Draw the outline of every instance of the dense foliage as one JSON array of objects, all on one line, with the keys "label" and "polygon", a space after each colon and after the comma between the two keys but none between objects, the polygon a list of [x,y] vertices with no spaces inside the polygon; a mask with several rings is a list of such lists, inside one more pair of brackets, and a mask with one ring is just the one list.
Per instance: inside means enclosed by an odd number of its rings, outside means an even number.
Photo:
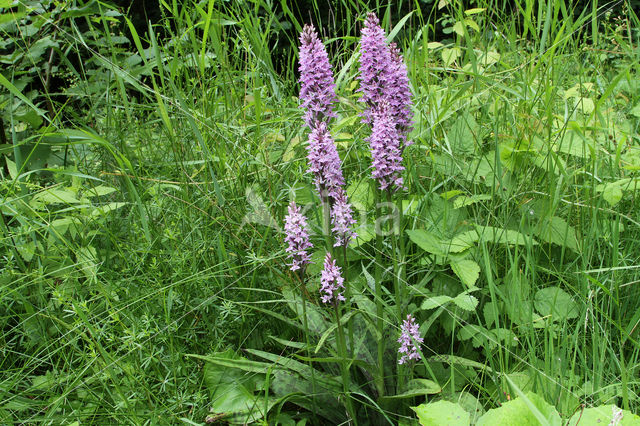
[{"label": "dense foliage", "polygon": [[[95,0],[0,0],[0,423],[188,424],[201,423],[328,424],[640,424],[640,371],[640,224],[638,220],[640,180],[640,25],[633,1],[572,7],[564,2],[398,2],[392,6],[343,0],[328,9],[312,1],[306,17],[283,1],[162,1],[154,21],[142,26],[131,9]],[[395,101],[367,88],[381,75],[380,61],[407,73],[410,94],[398,82]],[[335,84],[314,116],[306,111],[320,92],[305,86],[304,69],[323,73],[318,80]],[[301,68],[300,36],[306,23],[315,25],[317,36],[306,36],[329,66],[311,61]],[[362,46],[390,49],[384,62],[368,57]],[[397,120],[410,95],[407,121]],[[317,183],[325,169],[335,178]],[[402,148],[388,145],[395,138],[402,141]]]}]

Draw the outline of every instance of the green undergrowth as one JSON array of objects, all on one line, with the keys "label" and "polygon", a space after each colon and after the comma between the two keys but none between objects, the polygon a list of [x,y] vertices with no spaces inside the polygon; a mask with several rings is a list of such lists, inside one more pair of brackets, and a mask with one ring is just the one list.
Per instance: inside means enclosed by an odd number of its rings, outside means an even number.
[{"label": "green undergrowth", "polygon": [[[493,2],[398,2],[392,6],[344,0],[333,4],[336,21],[314,2],[304,18],[285,1],[159,1],[162,20],[141,30],[124,11],[101,1],[0,1],[0,219],[0,422],[10,424],[201,424],[208,422],[283,424],[340,424],[349,421],[345,399],[353,401],[358,424],[437,424],[448,415],[452,424],[610,424],[637,424],[640,304],[640,201],[640,76],[639,23],[630,3],[599,4],[575,11],[563,2],[518,2],[510,7]],[[413,145],[404,152],[406,191],[403,195],[406,306],[421,325],[423,362],[416,365],[412,380],[379,399],[370,375],[371,342],[386,338],[388,369],[395,368],[399,326],[392,311],[393,290],[385,292],[385,336],[377,336],[369,324],[379,318],[372,299],[376,253],[374,183],[357,89],[357,43],[364,14],[374,9],[408,64],[414,103]],[[355,307],[349,319],[362,355],[349,366],[355,378],[347,396],[341,386],[335,327],[317,295],[323,250],[312,254],[308,303],[312,342],[305,341],[300,297],[286,265],[282,228],[288,202],[318,204],[306,165],[306,138],[298,99],[297,68],[298,32],[312,18],[329,50],[339,95],[338,117],[333,129],[360,235],[348,248],[345,275],[353,290]],[[315,232],[323,226],[318,208],[306,213]],[[391,241],[386,238],[378,254],[389,267]],[[379,278],[389,290],[394,279],[388,267]]]}]

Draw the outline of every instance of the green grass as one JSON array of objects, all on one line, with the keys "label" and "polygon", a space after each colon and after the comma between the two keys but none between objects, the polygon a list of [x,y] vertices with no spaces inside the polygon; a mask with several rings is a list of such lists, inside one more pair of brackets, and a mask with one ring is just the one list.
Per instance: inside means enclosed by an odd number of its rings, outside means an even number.
[{"label": "green grass", "polygon": [[[308,404],[338,408],[332,421],[346,420],[342,383],[335,389],[330,379],[341,376],[332,332],[315,353],[323,331],[325,310],[314,296],[305,306],[311,313],[313,372],[309,369],[298,293],[287,267],[280,229],[290,198],[302,204],[316,200],[306,164],[304,132],[297,97],[297,34],[304,23],[282,2],[208,2],[161,2],[162,20],[143,33],[102,3],[66,7],[69,14],[29,8],[40,1],[0,9],[4,54],[0,84],[3,136],[0,147],[0,286],[0,418],[2,423],[201,424],[210,416],[240,421],[249,416],[269,423],[330,422]],[[585,406],[612,404],[639,412],[640,228],[638,193],[640,98],[638,17],[628,5],[594,2],[578,15],[562,2],[525,2],[512,10],[488,0],[475,5],[484,10],[469,14],[457,3],[398,2],[375,10],[404,53],[415,98],[413,144],[405,153],[405,230],[423,231],[428,244],[404,234],[403,263],[408,310],[423,324],[423,362],[416,365],[412,376],[436,381],[442,392],[394,400],[376,401],[373,379],[360,364],[349,368],[356,388],[350,395],[363,423],[412,422],[417,416],[407,407],[443,399],[488,410],[529,391],[539,395],[566,419]],[[340,104],[333,128],[359,226],[376,220],[366,126],[360,123],[356,88],[358,36],[367,7],[362,2],[342,0],[329,13],[315,5],[312,12],[333,64]],[[351,327],[364,346],[375,345],[375,336],[364,319],[379,320],[370,285],[377,273],[388,292],[384,294],[385,369],[394,377],[398,326],[393,286],[393,238],[371,239],[349,249],[346,276],[357,298]],[[424,302],[441,295],[454,298],[467,289],[459,271],[461,261],[466,269],[477,267],[476,307],[464,310],[454,303],[424,308]],[[234,417],[209,409],[236,406],[219,398],[226,393],[255,405]],[[319,249],[309,270],[309,291],[315,295],[324,251]],[[476,231],[466,251],[453,250],[452,240]],[[65,81],[58,93],[47,88],[48,74]],[[306,213],[313,228],[321,229],[320,208]],[[110,18],[98,18],[99,8],[112,11]]]}]

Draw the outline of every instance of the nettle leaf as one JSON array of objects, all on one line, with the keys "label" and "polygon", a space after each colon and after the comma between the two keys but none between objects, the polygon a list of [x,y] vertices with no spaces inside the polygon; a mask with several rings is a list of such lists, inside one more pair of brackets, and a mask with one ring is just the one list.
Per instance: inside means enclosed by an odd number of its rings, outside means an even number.
[{"label": "nettle leaf", "polygon": [[477,299],[473,296],[469,294],[464,293],[454,297],[453,301],[458,307],[466,311],[474,311],[479,303]]},{"label": "nettle leaf", "polygon": [[623,410],[614,405],[604,405],[602,406],[587,408],[582,411],[576,412],[570,419],[567,424],[568,426],[591,425],[610,425],[614,424],[620,426],[640,426],[640,417],[627,410]]},{"label": "nettle leaf", "polygon": [[450,265],[453,271],[460,279],[464,285],[470,288],[474,287],[477,280],[478,280],[480,272],[480,268],[478,264],[474,261],[469,259],[464,259],[457,261],[451,261]]},{"label": "nettle leaf", "polygon": [[498,425],[503,426],[525,426],[529,425],[533,426],[537,426],[541,424],[532,410],[533,409],[538,411],[550,426],[560,426],[562,423],[559,415],[555,408],[544,401],[542,397],[532,393],[528,393],[523,397],[519,397],[513,400],[503,403],[501,407],[487,411],[476,423],[477,426],[494,426]]},{"label": "nettle leaf", "polygon": [[415,407],[411,407],[417,414],[420,425],[425,426],[439,426],[443,425],[462,426],[470,424],[470,414],[466,411],[458,404],[443,400],[427,403]]},{"label": "nettle leaf", "polygon": [[537,311],[543,316],[551,316],[552,321],[562,321],[564,320],[578,317],[579,310],[577,305],[571,296],[559,287],[550,287],[539,290],[534,297],[534,305]]}]

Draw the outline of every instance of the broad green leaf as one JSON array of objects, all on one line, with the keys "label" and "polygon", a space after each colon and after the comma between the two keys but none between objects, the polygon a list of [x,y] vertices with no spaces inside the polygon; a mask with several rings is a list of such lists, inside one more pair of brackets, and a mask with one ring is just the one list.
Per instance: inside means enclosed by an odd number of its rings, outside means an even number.
[{"label": "broad green leaf", "polygon": [[374,194],[372,187],[369,183],[369,178],[355,181],[348,186],[347,191],[348,199],[356,210],[363,211],[367,211],[373,204],[374,198]]},{"label": "broad green leaf", "polygon": [[478,242],[479,236],[476,230],[472,230],[457,235],[452,238],[448,243],[444,242],[448,247],[450,252],[459,253],[472,247]]},{"label": "broad green leaf", "polygon": [[[541,424],[522,397],[517,398],[503,403],[501,407],[489,410],[479,419],[476,425],[481,426],[538,426]],[[562,423],[559,415],[555,408],[547,403],[538,395],[528,392],[525,396],[529,401],[542,415],[546,421],[546,425],[553,426],[560,426]]]},{"label": "broad green leaf", "polygon": [[473,153],[475,149],[475,139],[477,136],[479,127],[472,114],[465,112],[456,119],[451,129],[447,132],[454,155],[467,155]]},{"label": "broad green leaf", "polygon": [[464,20],[465,25],[473,29],[478,32],[480,31],[480,27],[479,26],[473,19],[469,18],[468,18]]},{"label": "broad green leaf", "polygon": [[76,194],[72,191],[65,189],[50,188],[36,194],[34,196],[32,199],[32,204],[36,203],[47,204],[55,204],[59,203],[72,204],[76,204],[82,202],[76,198]]},{"label": "broad green leaf", "polygon": [[444,64],[448,67],[452,64],[459,58],[461,54],[461,50],[457,47],[452,47],[454,48],[443,48],[442,53],[442,57]]},{"label": "broad green leaf", "polygon": [[453,207],[456,209],[470,205],[480,201],[488,200],[492,198],[490,195],[484,194],[476,194],[478,195],[464,196],[456,198],[453,202]]},{"label": "broad green leaf", "polygon": [[94,187],[86,191],[84,195],[88,197],[101,196],[109,194],[116,191],[116,189],[115,188],[103,185],[99,185],[99,186]]},{"label": "broad green leaf", "polygon": [[103,215],[111,211],[119,209],[128,204],[124,202],[112,202],[95,208],[91,211],[90,216],[93,218]]},{"label": "broad green leaf", "polygon": [[610,425],[614,424],[618,426],[640,426],[640,417],[627,410],[623,410],[614,405],[602,405],[604,406],[593,407],[584,409],[583,411],[579,410],[571,417],[567,424],[568,426],[597,425]]},{"label": "broad green leaf", "polygon": [[437,296],[429,297],[422,303],[421,308],[426,310],[427,309],[433,309],[444,305],[454,300],[452,297],[444,295],[439,295]]},{"label": "broad green leaf", "polygon": [[557,321],[562,321],[566,319],[576,318],[579,314],[579,310],[577,305],[570,295],[560,288],[558,287],[550,287],[539,290],[536,294],[534,300],[534,305],[537,311],[543,316],[551,316],[552,320]]},{"label": "broad green leaf", "polygon": [[464,23],[461,21],[459,21],[455,23],[453,27],[453,31],[460,36],[464,36]]},{"label": "broad green leaf", "polygon": [[[241,369],[228,368],[208,361],[204,367],[204,379],[211,396],[211,410],[214,415],[223,415],[226,422],[241,423],[254,422],[264,417],[264,401],[259,392],[255,394],[256,389],[260,389],[265,376],[261,374],[245,374]],[[223,353],[213,354],[217,358],[232,361],[241,359],[229,350]]]},{"label": "broad green leaf", "polygon": [[411,407],[416,413],[418,417],[420,425],[425,426],[441,426],[445,425],[456,426],[465,426],[470,424],[470,414],[462,408],[459,404],[443,400],[419,405],[415,407]]},{"label": "broad green leaf", "polygon": [[9,157],[5,157],[7,168],[9,172],[10,177],[14,180],[16,180],[18,176],[18,171],[15,162],[11,161]]},{"label": "broad green leaf", "polygon": [[373,224],[363,224],[358,227],[356,231],[357,233],[357,237],[349,242],[349,247],[355,248],[375,238],[375,228]]},{"label": "broad green leaf", "polygon": [[468,288],[474,287],[476,282],[479,277],[480,272],[480,268],[478,264],[474,261],[469,259],[464,259],[462,260],[449,262],[453,271],[460,279],[464,285]]},{"label": "broad green leaf", "polygon": [[602,192],[604,200],[611,206],[616,205],[621,200],[623,196],[623,192],[621,188],[618,184],[614,183],[607,183]]},{"label": "broad green leaf", "polygon": [[458,337],[461,341],[465,341],[471,339],[474,347],[478,348],[485,345],[488,340],[491,344],[492,343],[491,347],[495,346],[494,339],[490,332],[483,327],[477,325],[471,324],[467,324],[459,329],[458,333]]},{"label": "broad green leaf", "polygon": [[410,239],[415,243],[422,249],[432,254],[440,256],[445,256],[446,254],[441,241],[438,237],[431,233],[423,229],[418,229],[414,230],[407,230],[406,232]]},{"label": "broad green leaf", "polygon": [[472,8],[470,9],[464,11],[466,12],[464,12],[467,16],[481,13],[485,11],[487,9],[485,8]]},{"label": "broad green leaf", "polygon": [[532,238],[514,230],[504,229],[488,226],[482,226],[478,225],[476,228],[480,238],[487,242],[491,242],[499,244],[516,245],[526,245],[528,241],[533,245],[539,244]]},{"label": "broad green leaf", "polygon": [[539,225],[537,235],[541,240],[569,248],[575,252],[579,252],[577,235],[575,229],[571,226],[563,219],[554,215],[553,217],[542,219]]},{"label": "broad green leaf", "polygon": [[473,296],[467,293],[463,293],[455,297],[453,301],[458,307],[466,311],[474,311],[479,303],[477,299]]},{"label": "broad green leaf", "polygon": [[385,396],[384,399],[399,399],[440,393],[443,389],[435,382],[430,380],[424,379],[412,379],[407,385],[407,390],[397,395]]}]

